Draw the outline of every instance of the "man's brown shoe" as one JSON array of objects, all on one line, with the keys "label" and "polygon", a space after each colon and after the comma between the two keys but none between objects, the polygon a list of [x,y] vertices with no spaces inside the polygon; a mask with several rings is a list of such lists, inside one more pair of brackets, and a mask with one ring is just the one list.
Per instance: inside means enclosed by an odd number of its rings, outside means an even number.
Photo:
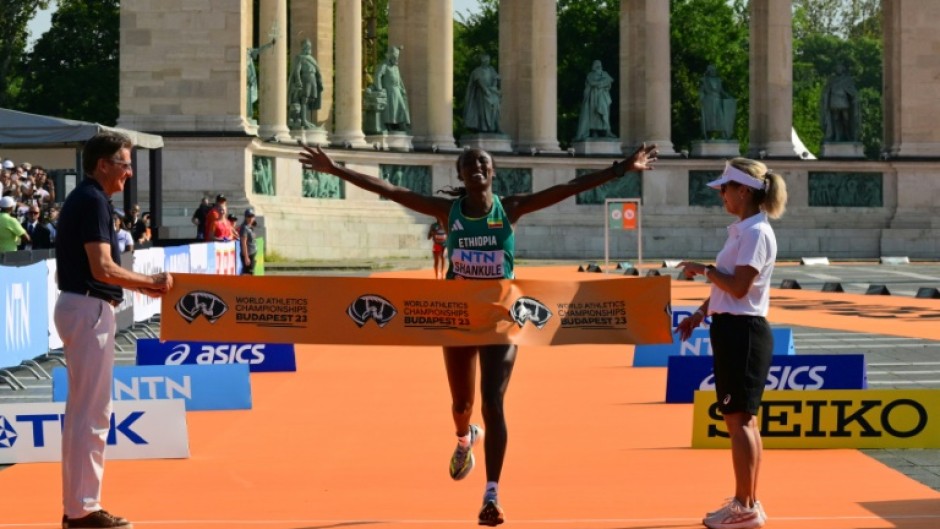
[{"label": "man's brown shoe", "polygon": [[100,510],[79,518],[68,518],[63,515],[63,529],[92,529],[109,528],[132,529],[133,527],[129,521],[121,517],[113,515],[104,510]]}]

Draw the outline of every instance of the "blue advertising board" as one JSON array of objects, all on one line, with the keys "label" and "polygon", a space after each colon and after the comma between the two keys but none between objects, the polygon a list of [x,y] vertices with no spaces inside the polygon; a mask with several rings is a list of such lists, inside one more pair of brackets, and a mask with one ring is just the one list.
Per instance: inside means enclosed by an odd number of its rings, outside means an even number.
[{"label": "blue advertising board", "polygon": [[31,359],[48,352],[49,342],[49,324],[47,267],[44,261],[25,266],[0,266],[0,322],[2,338],[0,342],[0,367],[16,366],[24,360]]},{"label": "blue advertising board", "polygon": [[193,342],[171,341],[161,342],[157,339],[138,339],[137,344],[137,365],[180,365],[247,364],[251,372],[284,371],[297,371],[294,344],[231,343],[223,342]]},{"label": "blue advertising board", "polygon": [[[865,389],[867,389],[867,373],[863,354],[813,355],[774,355],[765,388],[769,390]],[[714,390],[713,360],[708,356],[669,356],[668,363],[666,397],[666,403],[693,403],[695,390]]]},{"label": "blue advertising board", "polygon": [[[250,409],[252,405],[249,367],[243,364],[221,364],[217,365],[145,366],[115,366],[113,375],[112,394],[115,401],[126,401],[173,399],[184,399],[186,411]],[[60,367],[53,369],[53,402],[65,402],[68,392],[68,379],[66,369]]]},{"label": "blue advertising board", "polygon": [[[633,367],[666,367],[670,356],[711,356],[712,352],[708,329],[695,329],[687,341],[683,342],[679,340],[678,334],[673,334],[673,343],[658,345],[637,345],[634,350]],[[774,344],[773,355],[794,355],[795,351],[792,328],[778,327],[772,329]]]},{"label": "blue advertising board", "polygon": [[182,246],[170,246],[164,247],[164,270],[169,272],[178,273],[191,273],[190,254],[190,250],[188,245]]}]

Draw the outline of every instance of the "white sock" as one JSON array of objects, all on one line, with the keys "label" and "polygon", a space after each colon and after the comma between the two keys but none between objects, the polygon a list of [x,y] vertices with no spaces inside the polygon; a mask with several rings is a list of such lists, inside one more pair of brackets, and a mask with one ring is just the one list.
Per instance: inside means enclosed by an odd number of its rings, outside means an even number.
[{"label": "white sock", "polygon": [[471,434],[469,430],[467,434],[463,436],[458,436],[458,442],[461,447],[466,448],[470,447],[471,443]]},{"label": "white sock", "polygon": [[498,490],[498,482],[492,481],[487,481],[486,487],[485,496],[489,496],[496,497]]}]

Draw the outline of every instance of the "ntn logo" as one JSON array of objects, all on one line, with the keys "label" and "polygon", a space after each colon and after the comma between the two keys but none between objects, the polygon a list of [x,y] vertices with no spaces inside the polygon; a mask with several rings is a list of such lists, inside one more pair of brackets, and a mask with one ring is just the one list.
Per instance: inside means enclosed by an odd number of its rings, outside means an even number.
[{"label": "ntn logo", "polygon": [[[115,400],[133,400],[166,398],[167,399],[177,398],[192,399],[192,381],[190,376],[184,374],[180,382],[168,376],[139,376],[131,377],[129,385],[116,377],[114,381],[113,394]],[[145,391],[141,393],[142,385]]]}]

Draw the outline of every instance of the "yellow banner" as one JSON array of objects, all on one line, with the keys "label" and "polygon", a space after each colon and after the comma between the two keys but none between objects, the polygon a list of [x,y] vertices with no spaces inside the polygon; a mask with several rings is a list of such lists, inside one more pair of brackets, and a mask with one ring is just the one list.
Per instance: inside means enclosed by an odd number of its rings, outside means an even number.
[{"label": "yellow banner", "polygon": [[670,277],[624,278],[562,282],[531,280],[445,281],[425,279],[267,276],[263,277],[174,274],[174,288],[162,301],[161,340],[176,340],[363,345],[475,345],[509,343],[524,345],[555,345],[580,343],[625,344],[671,343]]},{"label": "yellow banner", "polygon": [[[765,391],[758,419],[765,448],[940,448],[940,390],[931,389],[913,390],[865,390]],[[726,448],[730,446],[725,425],[717,406],[715,395],[713,391],[695,391],[692,448]]]}]

